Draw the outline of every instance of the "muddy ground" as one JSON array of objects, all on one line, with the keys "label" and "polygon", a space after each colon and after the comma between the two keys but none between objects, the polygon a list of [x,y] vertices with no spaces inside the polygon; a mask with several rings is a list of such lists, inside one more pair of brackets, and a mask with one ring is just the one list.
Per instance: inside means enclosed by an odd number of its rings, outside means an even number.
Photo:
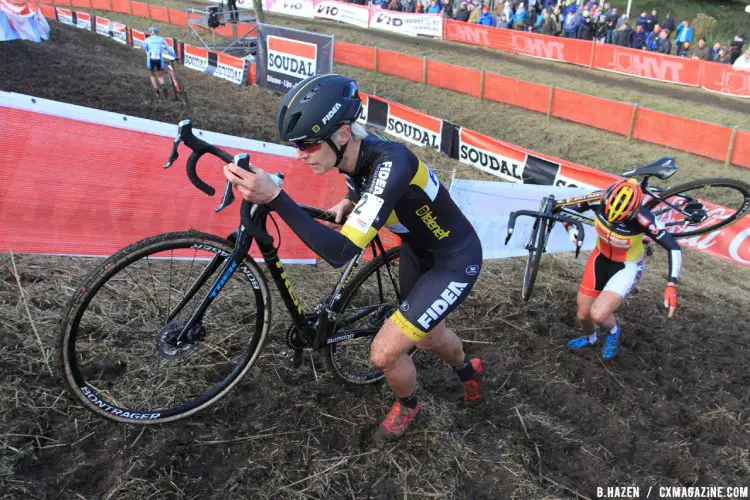
[{"label": "muddy ground", "polygon": [[[393,401],[387,387],[343,389],[318,362],[293,370],[282,338],[287,322],[278,300],[271,342],[259,362],[229,396],[207,411],[179,423],[145,428],[108,423],[79,407],[65,392],[52,356],[61,314],[78,283],[97,264],[93,259],[0,254],[0,440],[0,490],[9,498],[543,498],[595,497],[597,486],[639,486],[643,497],[650,486],[707,485],[750,486],[750,380],[747,300],[750,295],[750,271],[688,250],[679,289],[681,304],[676,319],[668,320],[660,304],[667,259],[661,250],[649,259],[647,275],[623,308],[624,344],[620,358],[603,364],[595,352],[569,353],[563,344],[576,333],[574,299],[584,262],[567,256],[546,257],[534,297],[528,304],[520,301],[521,260],[489,262],[469,298],[450,322],[466,342],[467,353],[485,358],[487,402],[473,411],[457,406],[451,370],[427,354],[416,357],[424,409],[420,424],[398,446],[374,447],[369,434]],[[0,51],[0,88],[173,123],[187,115],[179,103],[154,101],[149,94],[141,54],[98,36],[53,24],[53,39],[48,44],[5,43]],[[278,97],[255,88],[243,88],[183,69],[192,106],[189,113],[199,127],[273,141],[272,124]],[[322,265],[290,268],[291,280],[307,306],[330,279],[333,271]],[[425,158],[460,176],[480,176],[467,168],[425,153]],[[425,109],[435,109],[441,103],[428,101]]]}]

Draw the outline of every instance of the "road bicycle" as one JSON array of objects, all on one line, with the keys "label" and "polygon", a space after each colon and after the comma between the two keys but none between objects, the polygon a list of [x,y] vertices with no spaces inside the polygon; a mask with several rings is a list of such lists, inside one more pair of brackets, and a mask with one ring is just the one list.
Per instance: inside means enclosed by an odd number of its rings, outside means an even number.
[{"label": "road bicycle", "polygon": [[[750,185],[739,180],[724,178],[709,178],[696,180],[665,189],[650,185],[647,180],[653,176],[665,181],[678,171],[674,157],[665,156],[651,164],[623,173],[624,177],[642,177],[640,186],[645,195],[644,204],[675,238],[687,238],[702,235],[725,227],[741,219],[750,208]],[[520,210],[510,213],[505,244],[512,237],[517,217],[526,215],[535,219],[525,248],[528,252],[521,296],[526,301],[530,300],[542,254],[545,253],[549,236],[556,222],[574,223],[579,231],[579,241],[583,242],[584,236],[582,224],[594,225],[593,217],[578,212],[568,207],[586,202],[598,202],[605,192],[600,190],[584,195],[556,200],[552,195],[541,200],[539,211]],[[576,247],[576,258],[580,250]]]},{"label": "road bicycle", "polygon": [[175,59],[171,58],[170,56],[164,55],[165,72],[169,77],[169,84],[174,92],[175,100],[179,99],[185,106],[188,106],[188,99],[187,92],[182,84],[178,80],[174,66]]},{"label": "road bicycle", "polygon": [[[294,366],[301,366],[303,350],[323,349],[328,366],[342,381],[352,384],[371,384],[383,379],[383,372],[370,367],[369,347],[380,327],[402,301],[399,283],[399,246],[386,250],[377,235],[371,244],[344,266],[342,274],[331,291],[314,309],[304,312],[278,256],[278,247],[265,227],[269,218],[275,223],[268,206],[241,201],[241,224],[227,239],[194,230],[161,234],[130,244],[102,262],[74,293],[64,315],[57,345],[60,369],[71,393],[86,408],[109,420],[137,424],[150,424],[174,421],[208,408],[228,393],[248,372],[261,355],[271,324],[271,306],[268,282],[258,265],[247,253],[254,241],[292,320],[286,332],[286,343],[293,352]],[[176,160],[181,141],[193,151],[186,163],[189,180],[202,191],[212,196],[215,190],[198,177],[195,164],[206,152],[250,170],[248,154],[232,155],[193,136],[190,119],[181,123],[166,168]],[[322,221],[334,222],[334,214],[313,207],[301,206],[308,214]],[[218,212],[231,204],[234,199],[231,184],[227,182]],[[283,173],[273,175],[278,186],[283,184]]]}]

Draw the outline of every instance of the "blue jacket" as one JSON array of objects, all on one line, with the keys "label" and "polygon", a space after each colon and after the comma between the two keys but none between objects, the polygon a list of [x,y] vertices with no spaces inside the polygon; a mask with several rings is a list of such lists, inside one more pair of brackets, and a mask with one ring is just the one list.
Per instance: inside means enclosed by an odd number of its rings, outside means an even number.
[{"label": "blue jacket", "polygon": [[647,35],[645,44],[649,51],[657,51],[659,44],[659,35],[652,31]]},{"label": "blue jacket", "polygon": [[526,21],[527,15],[527,11],[525,10],[517,10],[513,17],[513,21],[516,22],[521,22],[525,23]]},{"label": "blue jacket", "polygon": [[633,30],[630,37],[630,47],[636,49],[641,49],[645,44],[647,35],[645,31],[638,32]]},{"label": "blue jacket", "polygon": [[480,16],[477,22],[477,24],[487,26],[494,26],[495,22],[494,18],[490,12],[483,12]]},{"label": "blue jacket", "polygon": [[677,34],[675,40],[677,42],[686,42],[684,41],[692,42],[693,28],[689,26],[686,29],[683,25],[679,25],[681,26],[677,29]]},{"label": "blue jacket", "polygon": [[427,11],[427,13],[431,14],[436,13],[434,14],[438,14],[440,13],[442,9],[439,3],[432,6],[431,5]]}]

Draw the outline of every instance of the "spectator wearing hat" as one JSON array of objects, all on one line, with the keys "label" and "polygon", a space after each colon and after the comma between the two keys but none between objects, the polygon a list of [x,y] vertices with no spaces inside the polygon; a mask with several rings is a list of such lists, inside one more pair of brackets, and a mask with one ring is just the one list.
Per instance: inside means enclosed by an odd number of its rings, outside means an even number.
[{"label": "spectator wearing hat", "polygon": [[507,19],[505,15],[501,14],[499,19],[497,19],[496,23],[496,27],[498,28],[507,29],[511,29],[511,21]]},{"label": "spectator wearing hat", "polygon": [[734,38],[730,44],[729,51],[730,62],[734,63],[738,57],[739,58],[742,53],[743,48],[745,40],[745,34],[737,34]]},{"label": "spectator wearing hat", "polygon": [[645,46],[646,40],[647,35],[644,29],[644,24],[637,24],[635,29],[630,36],[630,40],[629,45],[631,48],[640,50]]},{"label": "spectator wearing hat", "polygon": [[698,41],[697,45],[692,47],[689,57],[693,59],[704,60],[710,60],[710,48],[706,45],[705,38],[701,37]]},{"label": "spectator wearing hat", "polygon": [[477,22],[477,24],[491,27],[495,26],[495,18],[489,10],[489,6],[485,4],[482,8],[482,12]]},{"label": "spectator wearing hat", "polygon": [[477,23],[482,13],[482,9],[480,5],[476,4],[472,4],[472,6],[468,22],[473,24]]},{"label": "spectator wearing hat", "polygon": [[467,3],[465,2],[461,2],[455,18],[458,21],[467,22],[469,19],[470,13],[467,7]]},{"label": "spectator wearing hat", "polygon": [[593,40],[594,36],[595,26],[593,21],[590,15],[589,11],[584,10],[582,17],[582,21],[579,27],[578,37],[583,40]]}]

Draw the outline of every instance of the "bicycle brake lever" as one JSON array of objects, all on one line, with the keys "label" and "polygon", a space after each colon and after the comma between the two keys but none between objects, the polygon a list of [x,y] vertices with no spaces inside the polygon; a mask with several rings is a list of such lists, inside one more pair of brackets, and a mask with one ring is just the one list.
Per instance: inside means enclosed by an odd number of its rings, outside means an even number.
[{"label": "bicycle brake lever", "polygon": [[168,160],[166,164],[164,165],[163,169],[169,168],[179,156],[178,151],[178,147],[182,140],[181,135],[180,137],[179,132],[177,136],[174,140],[173,147]]},{"label": "bicycle brake lever", "polygon": [[[215,212],[219,212],[228,206],[234,201],[235,197],[233,193],[232,185],[231,181],[227,180],[225,185],[224,192],[221,203],[215,210]],[[249,165],[249,155],[246,153],[242,153],[234,156],[233,161],[236,165],[245,170],[251,172]]]},{"label": "bicycle brake lever", "polygon": [[507,234],[505,240],[505,245],[507,245],[512,236],[513,232],[513,230],[512,228],[508,228],[507,230]]}]

